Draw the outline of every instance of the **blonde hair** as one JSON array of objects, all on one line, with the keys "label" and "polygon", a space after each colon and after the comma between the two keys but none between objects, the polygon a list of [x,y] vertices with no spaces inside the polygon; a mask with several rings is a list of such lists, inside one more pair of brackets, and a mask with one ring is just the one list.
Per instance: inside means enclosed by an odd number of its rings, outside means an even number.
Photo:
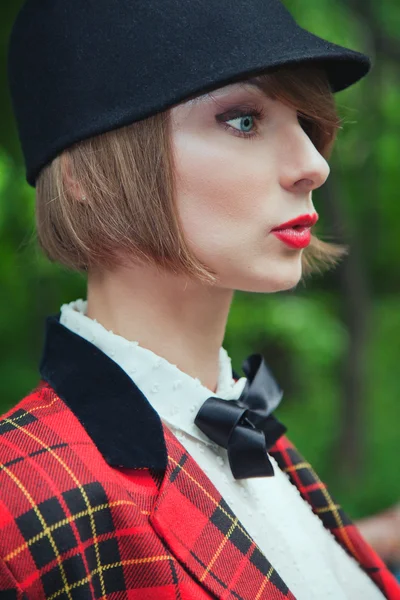
[{"label": "blonde hair", "polygon": [[[39,244],[48,258],[74,270],[87,271],[93,268],[112,268],[124,261],[124,257],[154,264],[177,273],[183,273],[209,283],[216,282],[215,274],[195,257],[186,242],[178,216],[174,199],[174,168],[170,141],[169,110],[148,118],[79,142],[67,149],[42,170],[36,182],[36,225]],[[301,64],[281,68],[257,77],[258,82],[268,96],[281,101],[297,110],[300,123],[324,158],[329,158],[340,122],[326,76],[321,69]],[[303,251],[303,274],[332,267],[347,252],[343,247],[323,242],[313,235],[311,245]],[[75,185],[67,184],[66,171]]]}]

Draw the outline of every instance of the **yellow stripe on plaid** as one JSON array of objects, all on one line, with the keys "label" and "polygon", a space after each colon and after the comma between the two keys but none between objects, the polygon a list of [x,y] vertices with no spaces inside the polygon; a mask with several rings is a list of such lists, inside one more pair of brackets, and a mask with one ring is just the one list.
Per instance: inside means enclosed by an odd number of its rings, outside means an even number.
[{"label": "yellow stripe on plaid", "polygon": [[323,509],[319,509],[315,512],[331,512],[335,520],[338,527],[341,531],[346,544],[356,559],[360,562],[360,559],[356,550],[351,540],[348,535],[339,513],[341,506],[333,502],[333,501],[326,487],[308,462],[304,461],[294,465],[292,465],[284,469],[285,472],[290,472],[305,468],[311,473],[314,479],[313,483],[318,485],[325,498],[326,505]]},{"label": "yellow stripe on plaid", "polygon": [[[232,534],[238,523],[237,517],[232,523],[230,528],[210,562],[203,574],[198,580],[203,582],[207,575],[220,554],[226,542]],[[259,599],[261,595],[263,590],[271,577],[275,569],[271,565],[269,570],[266,576],[265,576],[257,594],[255,600]]]},{"label": "yellow stripe on plaid", "polygon": [[[91,506],[86,492],[78,479],[65,462],[50,448],[45,444],[36,436],[19,425],[14,423],[12,419],[5,419],[29,437],[34,440],[52,455],[61,465],[66,471],[72,479],[81,493],[87,507],[95,550],[97,564],[99,569],[101,567],[99,549],[97,541],[96,529],[93,514],[93,509]],[[104,580],[102,575],[102,571],[100,571],[100,581],[102,597],[106,597],[106,594]]]},{"label": "yellow stripe on plaid", "polygon": [[37,505],[28,491],[15,474],[2,464],[0,464],[0,470],[3,470],[14,482],[24,494],[31,505],[43,528],[43,533],[47,536],[56,556],[58,565],[60,569],[62,579],[65,587],[65,591],[70,599],[72,599],[65,572],[56,544],[50,530],[47,526],[43,516],[40,511]]},{"label": "yellow stripe on plaid", "polygon": [[270,579],[274,571],[274,569],[271,565],[270,569],[264,579],[254,600],[259,600],[264,589],[266,585]]},{"label": "yellow stripe on plaid", "polygon": [[[316,508],[314,509],[316,513],[321,514],[326,513],[331,511],[331,509],[329,505],[328,507],[320,508]],[[342,508],[341,506],[336,504],[337,505],[334,505],[337,510],[339,510]]]},{"label": "yellow stripe on plaid", "polygon": [[215,562],[220,554],[228,539],[229,539],[237,525],[238,521],[237,517],[233,522],[231,526],[214,555],[199,580],[202,581],[205,579]]},{"label": "yellow stripe on plaid", "polygon": [[[70,586],[70,589],[74,589],[78,587],[87,583],[94,575],[112,568],[135,564],[146,564],[155,563],[164,560],[172,560],[176,562],[176,560],[173,556],[165,555],[161,555],[153,557],[148,557],[137,559],[129,559],[106,565],[104,565],[99,568],[95,569],[86,577],[76,582]],[[53,600],[64,593],[65,589],[61,589],[54,593],[45,600]]]},{"label": "yellow stripe on plaid", "polygon": [[306,462],[303,461],[295,465],[292,465],[283,469],[285,472],[289,472],[296,471],[303,468],[307,469],[310,468],[310,464]]},{"label": "yellow stripe on plaid", "polygon": [[[215,506],[219,508],[224,515],[232,522],[236,521],[234,520],[230,514],[226,511],[214,497],[205,490],[201,484],[182,466],[178,463],[175,459],[168,455],[168,459],[181,469],[185,474],[197,487],[201,489],[204,494],[210,499]],[[241,532],[248,540],[256,545],[254,541],[242,527],[238,524],[238,528]]]},{"label": "yellow stripe on plaid", "polygon": [[[46,535],[43,531],[33,537],[28,541],[16,548],[3,558],[6,561],[10,561],[27,548],[41,539]],[[94,513],[107,508],[120,505],[131,505],[136,507],[142,514],[147,516],[151,514],[149,511],[140,510],[135,502],[126,500],[119,500],[97,506],[92,509]],[[48,531],[53,531],[76,520],[77,519],[83,517],[88,516],[88,511],[86,510],[78,513],[70,517],[64,519],[48,527]]]},{"label": "yellow stripe on plaid", "polygon": [[[58,399],[57,395],[50,403],[43,405],[34,407],[28,411],[23,411],[25,412],[15,417],[12,421],[15,422],[21,419],[26,417],[26,415],[38,410],[51,407]],[[0,427],[4,424],[11,421],[8,419],[4,419],[0,421]]]},{"label": "yellow stripe on plaid", "polygon": [[[232,523],[228,533],[217,551],[217,555],[215,555],[200,579],[202,582],[211,567],[210,565],[214,563],[216,559],[230,535],[236,527],[259,551],[262,554],[261,550],[255,542],[241,526],[239,523],[237,518],[233,518],[227,511],[225,511],[218,501],[210,494],[203,487],[195,478],[190,475],[190,473],[172,457],[168,454],[168,459],[182,470],[185,474],[214,504]],[[258,598],[274,571],[274,569],[271,565],[271,567],[264,579],[264,580],[257,597]]]},{"label": "yellow stripe on plaid", "polygon": [[25,411],[30,414],[38,410],[51,407],[53,404],[60,400],[59,397],[52,392],[53,399],[51,402],[44,405],[35,406],[29,409],[29,411]]}]

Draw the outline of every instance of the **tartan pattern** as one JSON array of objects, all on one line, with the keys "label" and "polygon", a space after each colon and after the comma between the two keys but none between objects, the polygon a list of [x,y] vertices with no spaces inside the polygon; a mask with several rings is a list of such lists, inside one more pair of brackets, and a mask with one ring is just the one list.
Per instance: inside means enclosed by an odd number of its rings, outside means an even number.
[{"label": "tartan pattern", "polygon": [[[169,460],[165,474],[147,468],[135,469],[110,467],[75,415],[47,383],[42,382],[36,390],[3,416],[0,422],[0,590],[2,600],[43,600],[83,600],[99,598],[140,600],[204,600],[212,598],[227,600],[273,600],[294,599],[293,595],[251,538],[205,474],[168,429],[163,427]],[[315,503],[315,511],[320,515],[336,512],[330,498],[325,508],[316,492],[324,492],[321,482],[307,478],[316,477],[287,439],[283,437],[273,449],[274,456],[307,500]],[[340,541],[348,535],[361,563],[390,600],[399,599],[399,588],[389,573],[343,514],[344,524],[341,528],[336,519],[333,531]]]},{"label": "tartan pattern", "polygon": [[313,511],[321,520],[326,529],[330,530],[347,553],[355,558],[359,564],[380,589],[388,600],[400,600],[400,586],[377,554],[364,539],[357,528],[330,494],[326,486],[319,478],[311,466],[298,451],[286,436],[282,436],[269,453],[275,458],[280,468],[288,475],[290,480],[298,489],[301,495],[310,505]]},{"label": "tartan pattern", "polygon": [[167,599],[172,600],[206,600],[211,597],[188,573],[154,532],[148,518],[158,496],[161,477],[147,469],[123,472],[109,466],[72,412],[47,384],[41,384],[35,391],[0,419],[0,595],[2,600],[53,600],[57,599],[84,600],[99,598],[141,600]]},{"label": "tartan pattern", "polygon": [[[270,600],[287,599],[294,600],[294,596],[255,543],[208,478],[195,461],[189,455],[173,434],[165,427],[165,435],[168,451],[168,466],[158,499],[150,520],[158,534],[164,539],[173,550],[180,562],[184,563],[192,575],[217,597],[229,600]],[[179,506],[179,518],[175,515]]]}]

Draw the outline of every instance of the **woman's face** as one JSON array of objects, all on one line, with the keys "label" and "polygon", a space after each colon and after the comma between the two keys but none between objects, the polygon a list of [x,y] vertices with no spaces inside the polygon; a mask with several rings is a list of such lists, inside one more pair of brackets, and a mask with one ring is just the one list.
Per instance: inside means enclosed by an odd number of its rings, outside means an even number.
[{"label": "woman's face", "polygon": [[232,84],[174,107],[171,111],[172,140],[177,178],[177,206],[187,242],[197,258],[218,275],[218,286],[238,290],[260,292],[272,292],[295,287],[301,278],[301,256],[304,249],[292,247],[277,237],[271,230],[302,215],[315,215],[312,199],[312,191],[322,185],[329,175],[329,167],[298,122],[297,112],[278,101],[268,98],[253,79],[245,83]]}]

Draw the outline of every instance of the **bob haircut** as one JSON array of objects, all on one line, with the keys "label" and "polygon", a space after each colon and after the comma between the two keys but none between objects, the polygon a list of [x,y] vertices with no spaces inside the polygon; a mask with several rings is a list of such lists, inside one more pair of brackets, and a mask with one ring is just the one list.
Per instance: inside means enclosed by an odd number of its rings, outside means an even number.
[{"label": "bob haircut", "polygon": [[[153,264],[177,274],[186,274],[205,283],[216,283],[216,275],[197,259],[190,250],[184,236],[174,200],[174,163],[170,139],[169,109],[151,117],[79,142],[65,150],[40,172],[36,185],[36,225],[39,245],[49,259],[77,271],[84,272],[94,269],[109,269],[134,262]],[[301,64],[281,67],[257,77],[260,87],[267,96],[297,110],[299,121],[321,155],[329,159],[340,123],[330,86],[323,70],[313,65]],[[312,235],[311,245],[302,252],[303,275],[333,267],[346,252],[344,247],[322,241]]]}]

